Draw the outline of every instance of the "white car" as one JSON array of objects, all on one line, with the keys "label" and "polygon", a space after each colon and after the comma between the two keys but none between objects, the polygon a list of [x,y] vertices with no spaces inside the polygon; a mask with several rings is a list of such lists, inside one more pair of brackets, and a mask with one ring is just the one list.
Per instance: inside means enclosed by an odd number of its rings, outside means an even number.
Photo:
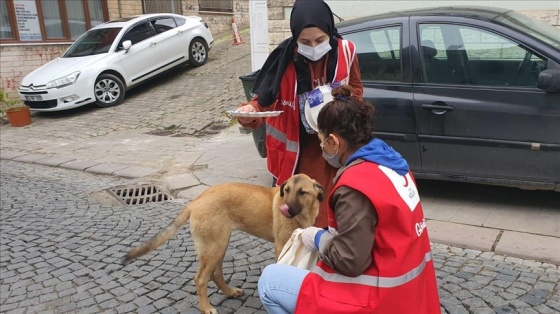
[{"label": "white car", "polygon": [[25,76],[19,88],[20,97],[33,111],[58,111],[77,107],[94,102],[103,108],[117,105],[124,99],[125,91],[146,80],[174,67],[187,63],[193,66],[201,66],[208,61],[208,52],[213,44],[213,36],[208,26],[200,17],[171,14],[145,14],[110,21],[92,28],[77,39],[62,56],[51,61]]}]

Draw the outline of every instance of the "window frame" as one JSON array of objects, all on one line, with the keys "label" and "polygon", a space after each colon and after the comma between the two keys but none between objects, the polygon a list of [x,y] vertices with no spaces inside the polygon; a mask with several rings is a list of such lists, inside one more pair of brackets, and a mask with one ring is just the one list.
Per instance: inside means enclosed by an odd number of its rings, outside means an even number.
[{"label": "window frame", "polygon": [[[418,22],[417,37],[416,41],[420,44],[424,39],[422,36],[423,30],[422,26],[439,28],[444,45],[447,46],[450,39],[452,44],[459,44],[463,49],[464,58],[460,60],[462,64],[461,70],[467,80],[464,82],[452,82],[448,79],[444,80],[446,82],[430,82],[428,78],[426,64],[423,50],[419,51],[420,63],[420,69],[422,73],[421,82],[427,84],[466,86],[474,86],[486,88],[536,88],[536,78],[534,84],[525,85],[517,83],[523,78],[528,77],[519,75],[519,70],[528,70],[518,68],[514,76],[515,80],[508,81],[500,81],[499,79],[479,81],[481,77],[472,73],[477,73],[477,69],[472,67],[472,62],[507,62],[516,61],[517,59],[500,58],[496,59],[488,58],[473,58],[473,55],[469,55],[469,51],[477,50],[467,47],[472,44],[463,40],[469,37],[461,31],[464,30],[478,32],[479,35],[487,34],[510,44],[515,49],[520,49],[524,52],[525,57],[530,53],[530,61],[534,63],[535,67],[538,66],[538,61],[545,65],[537,74],[544,70],[549,59],[548,57],[542,54],[518,39],[498,30],[481,25],[470,23],[460,23],[449,21],[444,21],[430,22]],[[449,63],[449,47],[445,49],[446,57],[439,60]],[[498,82],[502,82],[505,84],[495,84]],[[533,61],[534,57],[539,60]],[[508,77],[512,77],[510,73]],[[517,84],[509,84],[513,82]],[[494,83],[487,83],[494,81]]]},{"label": "window frame", "polygon": [[[44,16],[42,10],[41,0],[35,0],[35,2],[42,40],[38,40],[30,41],[20,40],[20,35],[17,23],[17,19],[15,11],[14,0],[2,0],[6,2],[8,14],[9,22],[12,32],[12,38],[0,38],[0,44],[26,44],[49,43],[55,43],[66,42],[70,43],[74,41],[71,37],[71,34],[65,0],[57,0],[60,12],[60,17],[62,22],[62,26],[64,37],[54,38],[47,38]],[[88,3],[88,0],[81,0],[83,5],[84,14],[86,26],[86,31],[92,28]],[[102,0],[101,3],[104,23],[109,20],[109,14],[107,1]]]},{"label": "window frame", "polygon": [[146,25],[149,30],[150,30],[151,36],[144,39],[133,44],[131,40],[132,46],[133,46],[137,44],[155,36],[159,35],[154,28],[149,19],[145,19],[138,22],[131,26],[123,33],[115,50],[117,52],[123,50],[122,45],[124,41],[128,40],[130,40],[125,38],[133,29],[137,27],[142,25]]},{"label": "window frame", "polygon": [[[233,0],[198,0],[199,10],[199,11],[208,12],[213,12],[230,13],[234,13],[233,2]],[[217,7],[216,6],[204,5],[203,4],[212,1],[219,1],[220,5]],[[229,2],[231,8],[222,8],[221,4],[227,3]]]},{"label": "window frame", "polygon": [[[365,53],[356,51],[356,58],[360,59],[359,54],[376,54],[378,57],[377,61],[382,60],[390,60],[397,61],[398,69],[398,79],[396,78],[387,79],[376,77],[380,72],[369,72],[362,70],[369,67],[366,62],[359,61],[360,70],[363,81],[371,82],[400,83],[405,83],[404,49],[405,25],[402,23],[392,23],[390,24],[384,24],[348,32],[343,34],[343,38],[351,41],[358,46],[360,44],[353,40],[352,36],[359,34],[366,34],[370,41],[372,40],[371,35],[374,32],[382,31],[385,36],[388,29],[398,29],[399,39],[397,48],[392,51],[399,51],[399,58],[395,59],[392,54],[390,59],[382,58],[375,49],[373,51]],[[375,48],[374,42],[367,42],[373,46],[361,46],[361,48]],[[390,44],[388,40],[386,44]]]}]

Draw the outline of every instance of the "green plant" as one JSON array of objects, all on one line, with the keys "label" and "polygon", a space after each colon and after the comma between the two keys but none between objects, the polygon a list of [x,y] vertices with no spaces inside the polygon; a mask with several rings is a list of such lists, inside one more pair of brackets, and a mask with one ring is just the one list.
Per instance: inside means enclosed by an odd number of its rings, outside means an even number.
[{"label": "green plant", "polygon": [[25,105],[21,99],[13,99],[9,98],[7,93],[2,89],[0,89],[0,115],[4,115],[6,111],[12,108],[15,108],[25,106]]}]

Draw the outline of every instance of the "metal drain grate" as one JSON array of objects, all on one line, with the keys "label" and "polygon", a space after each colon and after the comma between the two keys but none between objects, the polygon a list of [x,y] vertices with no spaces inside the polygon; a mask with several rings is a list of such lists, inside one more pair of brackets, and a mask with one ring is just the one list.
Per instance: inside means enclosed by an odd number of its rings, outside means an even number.
[{"label": "metal drain grate", "polygon": [[145,134],[151,135],[162,136],[183,137],[189,135],[184,133],[185,127],[181,127],[181,125],[170,125],[172,126],[165,127],[147,132]]},{"label": "metal drain grate", "polygon": [[151,185],[143,185],[141,186],[118,187],[107,189],[108,192],[121,201],[125,204],[130,205],[138,205],[147,203],[152,202],[159,202],[171,200],[173,199],[173,197],[159,188],[155,186]]},{"label": "metal drain grate", "polygon": [[164,136],[168,136],[176,134],[176,132],[175,131],[167,130],[155,130],[151,131],[144,133],[150,135]]},{"label": "metal drain grate", "polygon": [[179,133],[177,133],[170,136],[173,137],[186,137],[190,135],[186,133],[181,133],[183,132]]},{"label": "metal drain grate", "polygon": [[229,122],[223,121],[221,122],[214,122],[210,124],[203,129],[195,133],[194,136],[200,138],[216,135],[220,133],[223,130],[229,127]]}]

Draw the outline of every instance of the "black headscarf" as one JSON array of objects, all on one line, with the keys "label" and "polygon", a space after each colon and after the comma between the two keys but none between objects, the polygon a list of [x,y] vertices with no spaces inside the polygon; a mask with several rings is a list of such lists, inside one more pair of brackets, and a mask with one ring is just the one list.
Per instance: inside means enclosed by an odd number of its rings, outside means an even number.
[{"label": "black headscarf", "polygon": [[310,77],[304,58],[298,55],[296,51],[297,43],[296,41],[303,29],[307,27],[318,27],[330,36],[330,44],[332,48],[328,55],[327,68],[327,77],[328,81],[332,81],[336,67],[338,42],[339,35],[335,27],[333,14],[329,6],[322,0],[296,0],[291,13],[290,24],[292,37],[285,40],[276,48],[270,54],[261,69],[257,77],[252,91],[258,95],[259,105],[265,107],[272,105],[276,99],[280,89],[280,84],[285,70],[290,61],[294,61],[296,65],[296,70],[299,75],[304,75],[307,79],[306,86],[299,86],[298,93],[311,90]]}]

